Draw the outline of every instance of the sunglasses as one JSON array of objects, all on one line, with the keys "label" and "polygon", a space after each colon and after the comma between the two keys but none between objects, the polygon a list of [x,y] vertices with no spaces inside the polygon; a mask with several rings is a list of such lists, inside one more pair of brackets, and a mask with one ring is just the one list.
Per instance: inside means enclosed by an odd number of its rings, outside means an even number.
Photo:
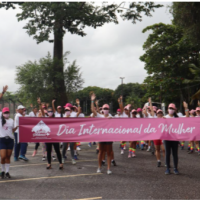
[{"label": "sunglasses", "polygon": [[48,113],[53,113],[53,111],[48,111]]},{"label": "sunglasses", "polygon": [[174,108],[170,107],[169,108],[169,109],[174,110],[176,110]]},{"label": "sunglasses", "polygon": [[11,112],[4,112],[4,114],[9,114]]},{"label": "sunglasses", "polygon": [[71,111],[69,110],[64,110],[67,111]]},{"label": "sunglasses", "polygon": [[108,108],[104,108],[103,110],[110,110]]},{"label": "sunglasses", "polygon": [[136,115],[137,113],[138,112],[133,112],[131,113]]}]

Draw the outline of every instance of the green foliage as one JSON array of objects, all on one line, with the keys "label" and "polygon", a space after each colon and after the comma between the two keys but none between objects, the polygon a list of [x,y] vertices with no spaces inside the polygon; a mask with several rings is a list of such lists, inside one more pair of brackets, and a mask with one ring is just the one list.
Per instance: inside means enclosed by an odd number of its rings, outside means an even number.
[{"label": "green foliage", "polygon": [[144,81],[147,90],[146,97],[151,96],[153,101],[162,101],[166,103],[174,102],[179,105],[182,100],[190,101],[191,94],[194,88],[189,87],[192,85],[185,85],[184,80],[189,79],[193,77],[189,70],[189,64],[196,63],[198,62],[198,54],[199,50],[197,45],[193,45],[189,40],[183,37],[183,30],[175,25],[168,25],[161,23],[155,24],[144,29],[143,32],[152,31],[149,35],[146,41],[143,46],[144,51],[145,49],[145,54],[140,57],[140,60],[144,62],[148,75]]},{"label": "green foliage", "polygon": [[[17,67],[17,74],[16,83],[20,84],[21,86],[18,92],[20,98],[23,102],[28,104],[32,103],[36,105],[36,103],[37,97],[41,97],[42,101],[51,103],[52,99],[57,97],[53,89],[53,82],[52,80],[57,76],[59,77],[61,74],[54,71],[53,66],[53,59],[50,54],[49,52],[48,54],[45,58],[41,58],[38,63],[37,61],[33,62],[29,61],[26,63],[22,65]],[[80,67],[77,66],[75,60],[73,63],[68,66],[64,72],[64,78],[67,90],[65,92],[70,94],[73,91],[71,90],[75,91],[81,88],[84,81],[83,80],[80,71]],[[69,52],[68,51],[65,55],[65,63],[67,63],[67,59],[66,56],[67,56]]]}]

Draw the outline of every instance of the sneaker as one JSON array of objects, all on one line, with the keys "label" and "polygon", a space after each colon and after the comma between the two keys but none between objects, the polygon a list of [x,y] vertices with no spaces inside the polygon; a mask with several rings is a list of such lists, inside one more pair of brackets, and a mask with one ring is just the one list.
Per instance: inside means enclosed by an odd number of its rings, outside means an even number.
[{"label": "sneaker", "polygon": [[5,177],[5,172],[1,172],[1,179],[4,179]]},{"label": "sneaker", "polygon": [[102,166],[105,166],[105,161],[103,159],[102,164]]},{"label": "sneaker", "polygon": [[96,142],[93,142],[93,145],[96,145]]},{"label": "sneaker", "polygon": [[150,145],[147,150],[148,153],[151,149]]},{"label": "sneaker", "polygon": [[107,173],[108,175],[112,174],[112,171],[108,170],[107,169]]},{"label": "sneaker", "polygon": [[174,172],[174,174],[178,175],[179,173],[179,172],[175,167]]},{"label": "sneaker", "polygon": [[123,155],[124,154],[124,150],[121,150],[121,155]]},{"label": "sneaker", "polygon": [[6,178],[11,178],[11,177],[8,171],[5,175]]},{"label": "sneaker", "polygon": [[75,159],[72,159],[72,164],[75,165],[76,163]]},{"label": "sneaker", "polygon": [[136,157],[135,153],[132,153],[132,156],[133,158]]},{"label": "sneaker", "polygon": [[101,169],[99,167],[97,170],[97,173],[101,173]]},{"label": "sneaker", "polygon": [[26,161],[28,161],[28,158],[24,157],[26,156],[21,155],[20,154],[19,159]]},{"label": "sneaker", "polygon": [[169,175],[170,173],[170,169],[168,167],[165,172],[165,175]]},{"label": "sneaker", "polygon": [[157,167],[161,167],[161,162],[159,160],[157,163]]},{"label": "sneaker", "polygon": [[126,150],[126,146],[125,145],[123,149]]},{"label": "sneaker", "polygon": [[88,143],[88,146],[91,147],[92,146],[91,143]]},{"label": "sneaker", "polygon": [[184,150],[184,146],[181,146],[181,150]]},{"label": "sneaker", "polygon": [[114,165],[112,166],[117,166],[117,165],[115,161],[116,160],[113,160],[110,162]]},{"label": "sneaker", "polygon": [[190,151],[190,147],[188,147],[187,152],[189,152]]},{"label": "sneaker", "polygon": [[16,157],[14,157],[14,162],[18,161],[20,160]]},{"label": "sneaker", "polygon": [[74,159],[77,160],[78,160],[77,155],[74,155]]},{"label": "sneaker", "polygon": [[44,155],[42,158],[42,161],[45,161],[46,159]]},{"label": "sneaker", "polygon": [[69,146],[67,150],[70,151],[70,147]]},{"label": "sneaker", "polygon": [[76,149],[76,150],[81,151],[81,149],[78,145]]},{"label": "sneaker", "polygon": [[33,154],[32,155],[33,158],[36,154],[37,152],[37,150],[34,150]]},{"label": "sneaker", "polygon": [[65,158],[62,158],[62,162],[64,165],[65,161]]},{"label": "sneaker", "polygon": [[191,150],[187,153],[190,154],[194,153],[193,152],[193,150]]},{"label": "sneaker", "polygon": [[128,157],[129,158],[131,158],[131,154],[129,152]]},{"label": "sneaker", "polygon": [[67,158],[66,154],[63,158],[66,160]]}]

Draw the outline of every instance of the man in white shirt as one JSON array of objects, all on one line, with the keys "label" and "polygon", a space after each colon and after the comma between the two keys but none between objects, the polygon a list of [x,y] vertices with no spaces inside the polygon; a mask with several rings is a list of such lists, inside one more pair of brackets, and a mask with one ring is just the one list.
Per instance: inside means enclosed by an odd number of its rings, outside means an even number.
[{"label": "man in white shirt", "polygon": [[32,111],[29,113],[29,117],[37,117],[38,113],[38,111],[37,107],[34,107]]},{"label": "man in white shirt", "polygon": [[[27,149],[27,143],[20,143],[18,142],[19,136],[19,129],[18,127],[14,134],[15,138],[14,153],[14,161],[18,161],[18,159],[21,159],[25,161],[29,161],[28,160],[25,156]],[[17,109],[17,113],[15,117],[14,124],[15,124],[14,127],[20,126],[19,125],[19,117],[23,117],[24,108],[26,108],[22,105],[19,105]],[[20,156],[19,154],[20,152]]]}]

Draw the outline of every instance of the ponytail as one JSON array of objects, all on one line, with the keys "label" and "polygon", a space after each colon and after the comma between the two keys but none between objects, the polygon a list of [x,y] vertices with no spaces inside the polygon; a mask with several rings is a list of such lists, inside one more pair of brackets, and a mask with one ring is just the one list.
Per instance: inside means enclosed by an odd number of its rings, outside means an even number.
[{"label": "ponytail", "polygon": [[1,121],[2,125],[3,128],[4,124],[6,124],[6,121],[4,117],[3,118],[3,113],[2,115],[2,123]]}]

